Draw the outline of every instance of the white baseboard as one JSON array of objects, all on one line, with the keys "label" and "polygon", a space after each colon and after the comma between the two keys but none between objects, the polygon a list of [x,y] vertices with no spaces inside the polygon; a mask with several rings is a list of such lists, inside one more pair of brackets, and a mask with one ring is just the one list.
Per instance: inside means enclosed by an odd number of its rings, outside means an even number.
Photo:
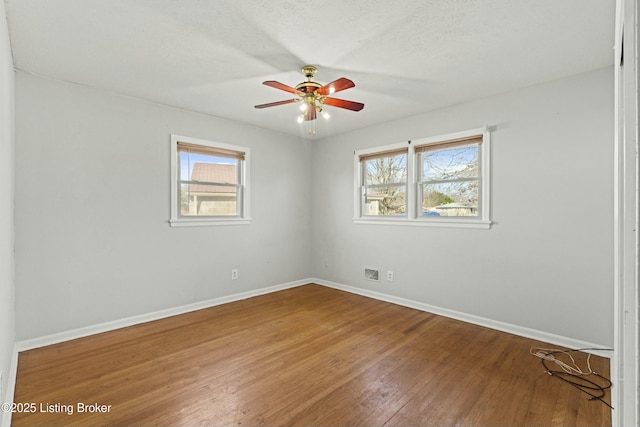
[{"label": "white baseboard", "polygon": [[[17,351],[24,351],[130,326],[215,306],[300,286],[305,284],[314,283],[324,286],[431,313],[528,338],[568,348],[603,348],[603,346],[550,333],[490,319],[403,298],[365,289],[333,282],[318,278],[308,278],[296,281],[217,298],[137,316],[90,326],[23,341],[16,343]],[[611,358],[612,353],[608,351],[590,350],[592,354],[607,358]],[[17,368],[17,355],[15,363]]]},{"label": "white baseboard", "polygon": [[154,312],[89,326],[36,338],[20,341],[16,343],[17,349],[20,352],[50,345],[109,331],[165,318],[236,301],[244,300],[249,298],[295,287],[310,283],[308,279],[306,279],[235,294]]},{"label": "white baseboard", "polygon": [[[310,282],[340,290],[423,311],[481,326],[540,341],[572,349],[595,348],[605,348],[603,346],[550,333],[507,323],[423,303],[374,291],[341,284],[317,278],[310,278]],[[589,350],[588,352],[601,357],[611,358],[613,352],[602,350]]]},{"label": "white baseboard", "polygon": [[[1,403],[12,403],[14,400],[15,387],[17,376],[18,354],[18,348],[16,344],[14,344],[7,381],[7,388],[3,397],[3,401]],[[11,427],[12,411],[0,411],[0,427]]]}]

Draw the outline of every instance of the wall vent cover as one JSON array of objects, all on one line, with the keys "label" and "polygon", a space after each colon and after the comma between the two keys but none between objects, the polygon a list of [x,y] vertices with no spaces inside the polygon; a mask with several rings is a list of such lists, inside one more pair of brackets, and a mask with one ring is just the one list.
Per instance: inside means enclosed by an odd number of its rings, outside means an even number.
[{"label": "wall vent cover", "polygon": [[367,280],[375,281],[379,281],[379,270],[375,269],[373,269],[365,268],[364,273],[364,278]]}]

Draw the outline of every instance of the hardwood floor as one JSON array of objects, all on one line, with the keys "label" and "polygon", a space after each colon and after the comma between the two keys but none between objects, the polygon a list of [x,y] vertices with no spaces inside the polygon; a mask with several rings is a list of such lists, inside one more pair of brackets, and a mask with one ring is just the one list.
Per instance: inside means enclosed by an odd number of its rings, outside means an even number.
[{"label": "hardwood floor", "polygon": [[[611,426],[610,409],[599,400],[586,400],[586,394],[545,373],[540,360],[529,354],[531,346],[551,347],[547,344],[313,284],[21,353],[16,384],[15,403],[36,403],[35,413],[13,413],[13,426]],[[590,363],[596,372],[609,375],[609,360],[593,356]],[[86,407],[78,413],[78,404],[105,406]],[[87,408],[104,409],[106,412],[86,412]]]}]

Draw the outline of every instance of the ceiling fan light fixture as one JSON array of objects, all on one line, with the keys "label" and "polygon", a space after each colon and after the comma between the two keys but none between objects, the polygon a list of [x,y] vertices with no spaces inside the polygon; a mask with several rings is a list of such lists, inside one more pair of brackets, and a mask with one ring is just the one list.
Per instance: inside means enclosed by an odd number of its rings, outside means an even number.
[{"label": "ceiling fan light fixture", "polygon": [[342,77],[325,85],[322,85],[312,80],[317,70],[314,66],[308,65],[301,68],[307,80],[293,87],[271,80],[263,82],[263,84],[286,92],[295,94],[297,98],[257,105],[254,107],[259,109],[292,103],[302,101],[299,108],[301,113],[297,119],[298,123],[308,122],[310,127],[309,134],[315,135],[315,127],[314,123],[318,114],[322,115],[325,120],[330,118],[330,114],[322,110],[322,105],[324,104],[353,111],[359,111],[364,108],[364,104],[357,102],[329,97],[329,95],[354,87],[355,85],[352,80]]}]

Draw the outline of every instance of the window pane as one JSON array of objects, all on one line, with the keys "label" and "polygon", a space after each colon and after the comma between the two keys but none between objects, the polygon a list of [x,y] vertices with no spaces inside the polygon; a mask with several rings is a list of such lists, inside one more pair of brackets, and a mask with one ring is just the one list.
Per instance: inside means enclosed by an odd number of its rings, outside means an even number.
[{"label": "window pane", "polygon": [[435,184],[426,184],[423,186],[421,210],[421,216],[478,216],[478,194],[479,180],[472,180],[470,181]]},{"label": "window pane", "polygon": [[[180,173],[182,181],[194,181],[194,183],[181,183],[180,200],[180,211],[182,216],[223,216],[227,215],[234,216],[238,214],[237,187],[239,176],[238,169],[240,160],[203,154],[197,154],[186,152],[180,152]],[[222,184],[232,184],[236,186],[213,185],[209,183]]]},{"label": "window pane", "polygon": [[479,144],[471,144],[466,146],[430,151],[422,152],[423,166],[423,180],[444,180],[466,178],[477,178],[479,175],[479,167],[478,156]]},{"label": "window pane", "polygon": [[394,186],[370,188],[366,188],[365,199],[365,205],[363,215],[390,216],[397,216],[406,214],[406,186]]},{"label": "window pane", "polygon": [[238,188],[234,186],[222,186],[199,184],[181,184],[180,195],[181,215],[186,216],[213,216],[238,215],[237,206],[238,208],[237,197]]},{"label": "window pane", "polygon": [[229,183],[234,184],[238,184],[238,168],[239,160],[235,159],[183,152],[180,152],[180,179],[184,181],[188,180],[204,182]]},{"label": "window pane", "polygon": [[363,161],[364,178],[365,185],[387,184],[396,183],[405,183],[407,176],[407,155],[404,154],[390,156]]}]

